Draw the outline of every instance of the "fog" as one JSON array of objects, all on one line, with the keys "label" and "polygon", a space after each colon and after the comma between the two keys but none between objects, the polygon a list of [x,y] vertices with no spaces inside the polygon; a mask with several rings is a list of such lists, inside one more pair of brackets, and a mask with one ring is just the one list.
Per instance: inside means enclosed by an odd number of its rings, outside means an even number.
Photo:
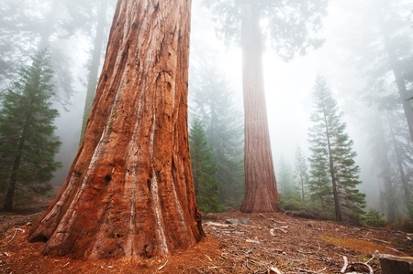
[{"label": "fog", "polygon": [[[403,192],[397,163],[400,159],[410,190],[413,183],[413,154],[408,154],[413,150],[407,122],[400,100],[398,90],[389,59],[380,31],[389,36],[391,41],[388,51],[394,50],[397,61],[403,62],[404,83],[408,94],[412,95],[413,78],[411,70],[406,68],[413,67],[413,1],[397,0],[392,2],[369,0],[333,0],[328,3],[327,13],[323,20],[319,34],[324,40],[320,47],[308,50],[287,61],[280,57],[267,36],[264,48],[263,66],[268,122],[276,176],[281,185],[279,174],[286,165],[295,170],[297,149],[301,148],[306,158],[310,157],[309,129],[312,125],[311,116],[314,110],[313,92],[317,77],[321,75],[325,78],[336,100],[349,136],[354,142],[353,148],[357,153],[356,162],[359,166],[362,184],[358,188],[367,195],[367,208],[374,208],[386,214],[385,195],[386,178],[391,178],[399,196]],[[56,121],[57,133],[62,143],[56,159],[64,164],[55,174],[52,183],[56,188],[62,184],[79,147],[91,59],[96,34],[99,0],[84,4],[79,1],[63,0],[58,3],[61,7],[59,13],[49,16],[52,6],[51,1],[31,0],[3,0],[0,4],[0,12],[7,15],[0,22],[0,87],[7,88],[16,76],[17,68],[28,63],[37,46],[44,39],[51,53],[56,74],[55,84],[58,95],[54,103],[60,114]],[[238,113],[241,123],[243,107],[242,53],[239,43],[227,40],[219,31],[214,10],[209,8],[209,1],[193,0],[192,15],[190,61],[190,95],[191,122],[198,108],[194,101],[199,88],[200,78],[205,82],[213,82],[219,76]],[[111,19],[115,6],[115,0],[110,0],[105,15],[105,38],[109,33]],[[48,20],[54,20],[59,23],[47,38],[42,37],[44,26],[48,25]],[[383,166],[379,162],[381,155],[386,155],[390,164],[387,176],[383,176]],[[395,149],[395,142],[402,144],[404,159]],[[404,45],[399,50],[397,41],[402,36]],[[407,214],[404,206],[400,205],[400,215]],[[380,17],[384,20],[385,28],[380,30]],[[77,11],[81,14],[73,20],[69,18]],[[380,128],[383,134],[384,141],[378,139]],[[103,65],[104,55],[102,51],[99,67]],[[262,19],[263,28],[270,23]],[[36,21],[40,23],[36,26],[30,25]],[[384,8],[386,15],[379,15]],[[295,177],[295,171],[291,171],[291,177]],[[213,74],[204,73],[213,70]],[[66,10],[63,6],[72,7]]]}]

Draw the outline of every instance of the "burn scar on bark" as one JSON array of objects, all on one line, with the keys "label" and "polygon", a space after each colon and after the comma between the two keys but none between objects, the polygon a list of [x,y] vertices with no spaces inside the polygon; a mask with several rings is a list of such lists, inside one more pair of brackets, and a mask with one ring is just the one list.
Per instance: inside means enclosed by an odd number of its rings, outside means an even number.
[{"label": "burn scar on bark", "polygon": [[153,173],[151,183],[151,190],[153,206],[153,210],[154,210],[157,227],[156,231],[160,244],[160,252],[163,256],[164,255],[168,254],[168,248],[165,235],[164,228],[160,206],[159,193],[157,178],[155,171],[153,169]]},{"label": "burn scar on bark", "polygon": [[[125,247],[125,252],[126,256],[133,256],[135,252],[134,240],[136,232],[136,201],[137,181],[136,168],[137,156],[136,158],[137,149],[132,145],[136,143],[136,137],[137,133],[136,132],[138,127],[136,126],[134,130],[134,134],[130,146],[128,158],[128,162],[132,162],[132,166],[128,172],[127,171],[126,181],[128,185],[125,189],[125,195],[130,195],[130,209],[129,224],[128,231],[129,229],[127,241]],[[127,191],[130,186],[130,193]]]},{"label": "burn scar on bark", "polygon": [[160,247],[160,252],[162,256],[168,254],[168,248],[165,235],[165,231],[163,221],[163,216],[162,216],[160,200],[159,195],[159,189],[157,177],[153,162],[154,160],[154,142],[156,127],[156,112],[154,111],[152,126],[150,138],[150,152],[152,164],[151,192],[152,198],[152,208],[155,215],[155,219],[157,227],[156,232]]},{"label": "burn scar on bark", "polygon": [[188,231],[187,223],[185,221],[184,213],[182,208],[181,203],[178,198],[176,190],[175,184],[176,183],[172,182],[172,190],[174,197],[179,217],[179,220],[182,226],[185,230],[186,231]]}]

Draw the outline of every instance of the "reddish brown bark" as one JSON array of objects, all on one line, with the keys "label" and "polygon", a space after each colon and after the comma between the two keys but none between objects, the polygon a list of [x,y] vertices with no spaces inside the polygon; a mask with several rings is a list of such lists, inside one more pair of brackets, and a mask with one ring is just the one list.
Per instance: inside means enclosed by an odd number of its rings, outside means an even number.
[{"label": "reddish brown bark", "polygon": [[262,57],[263,47],[263,39],[259,23],[259,12],[256,6],[252,2],[243,4],[242,32],[243,70],[244,105],[245,119],[245,177],[246,189],[245,196],[241,211],[246,212],[269,212],[277,210],[277,200],[276,181],[274,172],[268,126],[264,89]]},{"label": "reddish brown bark", "polygon": [[42,218],[31,234],[31,240],[42,240],[47,242],[44,253],[55,255],[68,255],[81,258],[130,257],[150,257],[164,255],[193,245],[202,238],[203,233],[196,206],[188,143],[187,114],[187,93],[190,9],[191,0],[119,0],[112,28],[104,67],[98,86],[92,112],[88,122],[83,143],[66,180],[63,190],[56,201]]}]

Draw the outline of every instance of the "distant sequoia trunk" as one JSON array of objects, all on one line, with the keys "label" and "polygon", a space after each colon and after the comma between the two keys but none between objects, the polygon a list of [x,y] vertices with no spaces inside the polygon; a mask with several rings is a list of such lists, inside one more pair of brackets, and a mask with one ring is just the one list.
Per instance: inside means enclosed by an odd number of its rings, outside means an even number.
[{"label": "distant sequoia trunk", "polygon": [[245,114],[245,175],[246,187],[245,198],[240,211],[247,212],[269,212],[277,210],[277,198],[276,181],[274,172],[268,126],[264,88],[262,56],[263,50],[263,39],[259,23],[259,12],[252,2],[250,3],[244,3],[243,8],[242,32],[243,68],[244,108]]},{"label": "distant sequoia trunk", "polygon": [[34,227],[30,239],[34,241],[46,241],[44,253],[52,255],[67,255],[78,258],[145,257],[162,256],[192,246],[204,236],[196,206],[188,143],[187,112],[188,57],[191,0],[119,0],[111,32],[106,58],[89,121],[86,128],[84,140],[67,178],[63,190],[56,201]]},{"label": "distant sequoia trunk", "polygon": [[96,27],[95,36],[89,70],[85,103],[81,133],[81,140],[84,135],[84,133],[95,95],[97,82],[99,75],[99,70],[101,63],[103,48],[105,41],[105,26],[107,14],[108,4],[108,0],[102,0],[97,3],[97,22]]}]

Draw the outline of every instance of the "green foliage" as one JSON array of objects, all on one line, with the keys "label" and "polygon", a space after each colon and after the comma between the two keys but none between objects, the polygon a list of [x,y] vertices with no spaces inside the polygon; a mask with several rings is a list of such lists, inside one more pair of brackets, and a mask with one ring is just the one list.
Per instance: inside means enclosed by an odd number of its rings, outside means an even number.
[{"label": "green foliage", "polygon": [[294,176],[291,166],[283,159],[282,158],[278,161],[277,166],[278,172],[277,181],[279,192],[285,195],[286,196],[299,196],[297,190],[297,186],[295,185]]},{"label": "green foliage", "polygon": [[363,224],[367,226],[380,227],[382,227],[386,225],[386,222],[382,214],[375,210],[370,209],[370,210],[367,211],[363,217]]},{"label": "green foliage", "polygon": [[215,177],[219,187],[219,199],[221,204],[228,208],[239,208],[244,192],[243,147],[243,136],[242,115],[235,105],[233,96],[229,91],[224,79],[217,73],[213,67],[202,61],[199,67],[193,68],[197,72],[192,74],[195,78],[191,82],[190,93],[191,95],[190,102],[191,117],[200,120],[205,127],[207,141],[211,148],[215,162],[217,163]]},{"label": "green foliage", "polygon": [[[364,84],[363,89],[357,89],[359,98],[364,98],[374,112],[366,125],[365,133],[368,134],[371,147],[371,166],[377,171],[371,184],[380,184],[382,193],[381,197],[382,208],[385,213],[387,221],[394,224],[399,219],[407,218],[409,212],[408,197],[411,193],[413,174],[413,148],[407,122],[410,116],[408,107],[413,103],[403,105],[412,95],[411,86],[413,82],[412,66],[413,56],[413,39],[410,16],[406,11],[411,8],[411,1],[366,0],[365,3],[366,7],[364,16],[365,28],[353,28],[360,39],[351,43],[349,63],[355,64],[359,71],[358,75],[362,75]],[[362,109],[363,115],[368,111]]]},{"label": "green foliage", "polygon": [[320,208],[328,209],[330,212],[333,208],[333,201],[331,185],[331,180],[329,168],[329,159],[328,142],[325,130],[324,108],[328,103],[330,109],[336,105],[331,105],[332,101],[323,101],[330,97],[324,97],[323,93],[327,92],[323,83],[317,83],[316,90],[317,94],[315,94],[316,100],[316,109],[311,118],[313,124],[310,130],[309,134],[310,150],[311,154],[309,158],[310,168],[309,189],[311,198],[314,202]]},{"label": "green foliage", "polygon": [[280,202],[279,203],[280,208],[287,211],[295,211],[306,210],[307,208],[306,206],[301,200],[298,196],[292,196],[281,194],[280,193],[279,198]]},{"label": "green foliage", "polygon": [[43,51],[32,58],[32,64],[22,69],[18,78],[9,89],[5,91],[2,97],[0,111],[0,189],[3,193],[8,189],[13,171],[15,169],[17,194],[22,193],[33,193],[44,194],[51,188],[48,183],[59,164],[54,159],[59,147],[60,143],[55,134],[54,120],[58,116],[58,112],[52,108],[51,101],[54,95],[52,83],[53,73],[49,66],[49,59],[47,53]]},{"label": "green foliage", "polygon": [[77,0],[67,0],[55,1],[57,0],[27,1],[2,0],[0,4],[0,87],[5,87],[13,80],[18,77],[18,72],[20,64],[29,64],[30,60],[29,56],[34,52],[48,47],[52,55],[51,64],[54,70],[54,75],[56,82],[55,90],[60,94],[54,98],[63,103],[68,104],[69,95],[72,93],[73,77],[67,51],[65,45],[69,39],[83,32],[88,37],[93,37],[92,33],[96,28],[96,21],[97,11],[104,1],[109,2],[111,13],[106,16],[111,19],[116,0],[91,0],[87,1]]},{"label": "green foliage", "polygon": [[318,78],[316,84],[314,93],[315,103],[315,110],[312,116],[313,127],[310,130],[309,139],[311,145],[310,168],[310,187],[311,197],[318,202],[320,208],[334,208],[334,198],[332,188],[332,174],[334,173],[336,178],[338,197],[336,197],[339,201],[344,221],[359,222],[361,217],[364,213],[365,201],[365,195],[359,192],[357,188],[361,183],[359,176],[359,168],[354,159],[357,156],[353,149],[353,142],[346,133],[346,126],[341,120],[341,115],[339,112],[337,104],[332,95],[326,82],[323,78]]},{"label": "green foliage", "polygon": [[292,211],[303,210],[306,206],[304,202],[301,198],[299,190],[299,186],[296,181],[294,177],[294,173],[292,169],[288,163],[284,159],[280,159],[277,164],[278,175],[277,178],[278,189],[280,193],[280,207],[285,210]]},{"label": "green foliage", "polygon": [[198,207],[205,212],[216,212],[222,209],[218,197],[218,184],[216,180],[217,165],[214,159],[212,151],[207,141],[206,135],[202,124],[199,120],[195,120],[192,124],[190,138],[190,146],[194,179],[195,181],[197,201]]},{"label": "green foliage", "polygon": [[307,163],[306,159],[303,153],[299,147],[296,152],[295,167],[296,170],[295,173],[296,178],[298,185],[301,200],[304,202],[306,198],[306,194],[308,190],[309,179]]},{"label": "green foliage", "polygon": [[224,36],[226,40],[239,42],[243,17],[243,9],[255,9],[261,19],[265,19],[268,23],[263,31],[270,38],[273,47],[282,58],[286,59],[291,59],[297,54],[304,55],[308,49],[321,46],[322,40],[319,36],[319,31],[322,25],[322,19],[327,15],[327,0],[288,1],[258,0],[251,1],[239,0],[205,0],[204,5],[211,9],[217,23],[218,32]]}]

